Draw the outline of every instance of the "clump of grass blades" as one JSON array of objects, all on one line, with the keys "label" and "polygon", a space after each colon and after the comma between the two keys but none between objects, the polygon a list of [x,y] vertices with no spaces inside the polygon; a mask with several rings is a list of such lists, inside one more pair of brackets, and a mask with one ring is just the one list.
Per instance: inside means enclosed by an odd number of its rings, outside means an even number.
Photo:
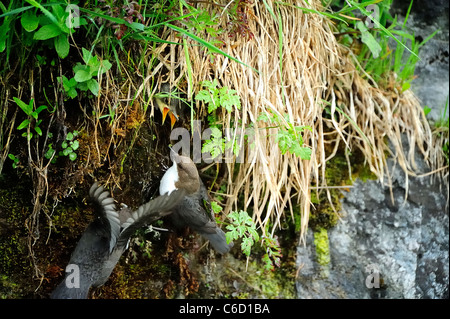
[{"label": "clump of grass blades", "polygon": [[[227,201],[224,213],[243,208],[238,206],[239,194],[243,194],[244,209],[252,207],[254,219],[263,231],[274,233],[279,226],[286,207],[292,215],[294,206],[301,205],[301,240],[306,233],[310,208],[310,185],[312,180],[320,181],[320,187],[326,192],[325,173],[327,161],[335,155],[341,142],[351,149],[360,149],[372,171],[381,181],[386,175],[386,152],[390,152],[385,139],[389,138],[394,148],[394,154],[401,167],[409,174],[415,174],[414,149],[418,148],[428,160],[432,144],[431,131],[418,102],[410,90],[398,93],[375,88],[359,74],[348,49],[338,43],[332,32],[332,24],[326,15],[314,14],[313,10],[324,11],[320,1],[286,1],[282,4],[269,0],[249,5],[247,26],[254,37],[250,39],[240,36],[229,37],[225,40],[223,50],[244,63],[239,64],[222,55],[215,55],[213,64],[208,50],[176,32],[168,29],[164,34],[166,40],[183,44],[179,45],[165,43],[151,52],[159,61],[147,77],[153,76],[164,66],[169,70],[169,82],[174,86],[187,78],[189,87],[207,80],[218,79],[222,85],[237,90],[241,100],[241,108],[232,112],[224,112],[219,115],[224,127],[233,127],[237,122],[244,126],[253,125],[256,137],[252,152],[247,150],[245,164],[227,163]],[[257,120],[262,113],[288,114],[288,120],[294,125],[311,126],[313,130],[304,132],[303,139],[306,145],[312,148],[311,160],[303,160],[289,153],[282,155],[274,139],[273,128],[269,128],[267,123]],[[411,143],[408,155],[403,152],[401,133],[405,133]],[[227,30],[227,15],[223,14],[214,28]],[[200,2],[196,8],[215,14],[216,7]],[[145,80],[139,90],[148,90],[150,95],[151,88]],[[204,40],[213,42],[214,38],[208,34],[204,34]],[[294,6],[309,8],[312,12],[304,12]],[[196,104],[197,116],[201,116],[200,105]],[[202,89],[199,85],[193,87],[194,91]],[[329,115],[324,116],[326,107]]]}]

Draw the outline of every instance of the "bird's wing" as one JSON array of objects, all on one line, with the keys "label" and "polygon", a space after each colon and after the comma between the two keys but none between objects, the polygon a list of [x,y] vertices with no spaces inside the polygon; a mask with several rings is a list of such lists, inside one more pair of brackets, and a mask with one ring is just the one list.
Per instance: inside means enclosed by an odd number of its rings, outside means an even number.
[{"label": "bird's wing", "polygon": [[136,230],[147,224],[151,223],[158,219],[171,213],[173,208],[180,202],[186,194],[185,190],[179,189],[170,193],[158,197],[141,206],[135,211],[131,215],[126,222],[122,224],[123,229],[119,236],[117,246],[119,247],[126,246],[129,238],[134,234]]},{"label": "bird's wing", "polygon": [[202,197],[201,198],[200,192],[192,195],[186,196],[183,200],[183,205],[179,205],[176,209],[176,213],[171,217],[175,224],[179,227],[182,225],[184,226],[188,226],[195,231],[201,233],[215,233],[216,224],[209,213],[205,209]]},{"label": "bird's wing", "polygon": [[211,199],[209,195],[208,191],[206,187],[200,179],[200,187],[199,191],[200,199],[202,202],[202,206],[206,215],[211,221],[215,222],[215,218],[214,213],[211,206]]},{"label": "bird's wing", "polygon": [[116,244],[118,238],[120,233],[120,226],[119,215],[117,211],[114,203],[114,199],[111,197],[109,192],[104,189],[105,188],[96,182],[90,187],[89,194],[96,207],[95,208],[95,212],[98,217],[102,220],[103,224],[107,227],[110,234],[110,253]]}]

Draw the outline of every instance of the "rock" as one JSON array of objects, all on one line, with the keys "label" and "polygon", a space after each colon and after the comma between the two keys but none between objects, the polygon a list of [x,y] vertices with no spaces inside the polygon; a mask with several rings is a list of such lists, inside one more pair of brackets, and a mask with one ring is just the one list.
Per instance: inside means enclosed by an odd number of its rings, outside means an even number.
[{"label": "rock", "polygon": [[[392,200],[387,178],[383,184],[372,180],[365,182],[357,180],[351,190],[344,198],[342,204],[342,217],[336,226],[328,231],[331,262],[325,266],[329,269],[324,272],[324,267],[316,262],[315,250],[312,232],[308,234],[306,247],[297,247],[297,266],[302,265],[296,284],[298,298],[448,298],[449,272],[449,216],[447,204],[447,190],[438,180],[432,185],[430,177],[409,177],[409,191],[405,202],[405,173],[392,159],[388,159],[388,166],[392,174]],[[417,154],[416,159],[419,172],[427,172],[427,166]],[[372,287],[378,276],[379,288]]]}]

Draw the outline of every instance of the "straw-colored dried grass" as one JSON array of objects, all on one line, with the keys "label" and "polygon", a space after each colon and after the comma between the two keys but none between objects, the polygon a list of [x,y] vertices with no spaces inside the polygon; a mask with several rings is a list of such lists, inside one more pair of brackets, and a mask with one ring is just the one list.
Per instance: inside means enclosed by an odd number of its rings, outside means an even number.
[{"label": "straw-colored dried grass", "polygon": [[[227,39],[224,51],[257,70],[258,73],[221,55],[215,55],[213,64],[205,48],[188,39],[186,43],[192,69],[192,86],[185,92],[196,92],[201,89],[199,83],[205,80],[219,79],[222,85],[237,90],[241,100],[242,108],[231,113],[223,112],[221,116],[225,128],[240,120],[243,126],[253,123],[256,135],[254,152],[246,151],[246,162],[238,166],[234,163],[226,164],[228,171],[226,213],[237,208],[238,195],[244,193],[244,210],[251,205],[255,218],[264,233],[269,220],[273,221],[272,233],[280,224],[280,219],[287,208],[292,215],[294,206],[301,205],[301,240],[306,233],[310,208],[311,181],[318,181],[322,191],[326,191],[325,176],[327,161],[335,155],[339,145],[343,143],[351,150],[361,150],[370,169],[381,181],[385,180],[386,168],[387,140],[393,144],[393,155],[404,170],[410,174],[415,174],[414,149],[418,148],[428,162],[431,156],[434,165],[443,165],[436,161],[432,146],[432,134],[419,103],[410,90],[403,93],[381,90],[371,81],[365,79],[356,71],[354,58],[351,51],[339,44],[333,34],[331,21],[317,14],[307,14],[298,9],[284,5],[276,5],[274,0],[266,0],[272,11],[281,15],[282,43],[279,42],[279,24],[261,1],[255,1],[251,8],[248,25],[254,37],[250,39],[242,37]],[[155,86],[150,83],[163,67],[169,70],[167,81],[183,89],[180,81],[188,79],[188,66],[182,38],[169,30],[165,30],[165,38],[181,45],[163,44],[150,53],[160,61],[155,68],[149,68],[137,90],[138,96],[145,94],[150,97],[163,80],[158,78]],[[304,142],[313,149],[311,160],[303,160],[288,153],[283,156],[274,140],[273,129],[264,129],[269,124],[257,120],[259,115],[268,111],[281,114],[288,113],[291,121],[297,125],[311,126],[313,131],[304,131]],[[287,4],[323,10],[319,1],[307,1],[286,0]],[[406,133],[411,148],[405,154],[401,140],[402,133]],[[330,102],[331,117],[323,117],[324,100]],[[227,18],[224,14],[218,28],[226,29]],[[205,10],[217,9],[200,2]],[[282,62],[278,53],[281,44],[282,50]],[[197,102],[197,116],[201,113]],[[343,116],[340,110],[348,116]]]}]

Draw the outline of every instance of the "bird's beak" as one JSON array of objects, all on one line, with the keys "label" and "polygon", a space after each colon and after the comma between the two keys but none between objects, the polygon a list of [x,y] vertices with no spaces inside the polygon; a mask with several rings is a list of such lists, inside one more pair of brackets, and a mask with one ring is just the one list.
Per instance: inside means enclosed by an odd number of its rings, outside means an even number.
[{"label": "bird's beak", "polygon": [[166,118],[168,113],[169,113],[170,109],[167,107],[165,105],[162,111],[162,124],[164,124]]},{"label": "bird's beak", "polygon": [[171,112],[169,115],[171,120],[171,129],[173,129],[173,127],[176,121],[177,121],[177,117]]}]

